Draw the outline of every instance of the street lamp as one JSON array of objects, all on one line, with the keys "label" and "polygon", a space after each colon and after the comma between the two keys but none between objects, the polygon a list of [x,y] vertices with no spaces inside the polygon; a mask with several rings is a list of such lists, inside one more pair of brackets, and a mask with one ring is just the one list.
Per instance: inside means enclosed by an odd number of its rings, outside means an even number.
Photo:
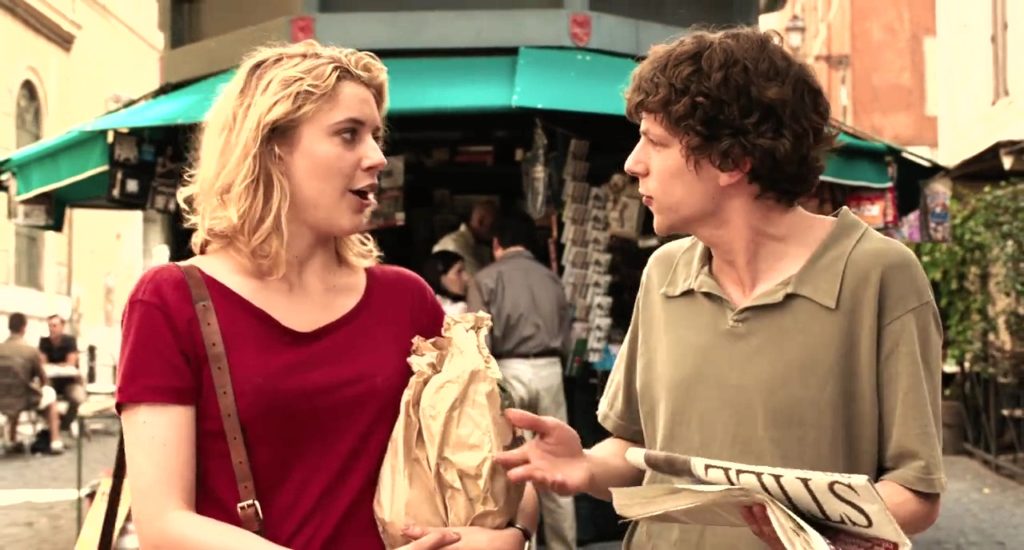
[{"label": "street lamp", "polygon": [[803,44],[806,31],[806,25],[802,17],[798,14],[794,13],[785,26],[785,31],[787,44],[794,53],[799,52]]},{"label": "street lamp", "polygon": [[1017,165],[1021,164],[1024,169],[1024,142],[1018,142],[1014,144],[999,148],[999,154],[1002,166],[1007,174],[1017,170]]}]

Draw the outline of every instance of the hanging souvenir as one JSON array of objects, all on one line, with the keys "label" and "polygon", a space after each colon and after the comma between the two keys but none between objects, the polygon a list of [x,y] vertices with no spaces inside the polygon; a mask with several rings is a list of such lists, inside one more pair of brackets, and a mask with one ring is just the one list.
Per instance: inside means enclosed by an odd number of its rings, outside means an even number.
[{"label": "hanging souvenir", "polygon": [[935,242],[948,242],[950,238],[950,216],[949,207],[952,194],[950,187],[941,181],[933,181],[925,186],[924,193],[925,210],[924,214],[925,218],[923,226],[927,231],[927,240]]},{"label": "hanging souvenir", "polygon": [[525,200],[525,210],[535,219],[543,216],[547,208],[547,196],[549,172],[546,166],[546,154],[547,140],[540,122],[536,119],[533,137],[533,144],[530,152],[526,154],[522,161],[523,185]]},{"label": "hanging souvenir", "polygon": [[849,193],[846,198],[846,204],[849,209],[869,226],[873,228],[878,229],[885,227],[886,215],[886,196],[884,191],[878,190],[858,190]]}]

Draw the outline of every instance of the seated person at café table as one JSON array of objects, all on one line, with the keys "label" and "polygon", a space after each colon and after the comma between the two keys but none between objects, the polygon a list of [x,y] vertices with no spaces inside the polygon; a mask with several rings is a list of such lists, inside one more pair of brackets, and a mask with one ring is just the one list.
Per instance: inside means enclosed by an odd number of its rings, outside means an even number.
[{"label": "seated person at caf\u00e9 table", "polygon": [[49,431],[48,451],[52,454],[58,454],[65,450],[58,427],[58,417],[55,403],[56,395],[52,388],[48,386],[49,380],[41,364],[40,356],[32,346],[26,343],[24,339],[27,322],[26,316],[21,313],[12,313],[8,320],[10,335],[0,346],[0,376],[15,378],[11,380],[4,380],[4,390],[0,397],[0,412],[8,418],[10,448],[6,450],[16,452],[24,452],[24,445],[17,440],[17,430],[21,413],[27,410],[37,410],[46,415]]},{"label": "seated person at caf\u00e9 table", "polygon": [[68,412],[62,417],[60,428],[68,431],[76,418],[79,405],[85,401],[86,394],[82,378],[78,370],[78,349],[75,337],[64,333],[65,322],[59,315],[53,315],[48,318],[49,336],[40,338],[39,349],[43,357],[54,390],[68,401]]}]

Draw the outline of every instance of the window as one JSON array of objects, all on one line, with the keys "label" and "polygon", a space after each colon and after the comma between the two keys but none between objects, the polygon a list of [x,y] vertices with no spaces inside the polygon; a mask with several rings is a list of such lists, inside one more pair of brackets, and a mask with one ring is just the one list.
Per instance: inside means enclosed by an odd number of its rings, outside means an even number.
[{"label": "window", "polygon": [[43,290],[42,271],[43,231],[35,228],[16,226],[15,231],[15,285]]},{"label": "window", "polygon": [[[43,249],[43,230],[25,227],[15,227],[15,285],[39,289],[43,286],[41,269]],[[16,146],[20,148],[39,140],[42,134],[42,111],[38,91],[31,82],[25,80],[20,87],[16,102]]]},{"label": "window", "polygon": [[1007,29],[1008,31],[1006,0],[992,0],[992,34],[991,38],[993,54],[993,67],[994,71],[993,86],[993,104],[1009,95],[1007,65]]},{"label": "window", "polygon": [[38,93],[34,85],[26,80],[20,87],[17,98],[16,113],[16,147],[20,148],[39,140],[41,136],[41,107]]},{"label": "window", "polygon": [[197,11],[196,0],[172,0],[171,5],[171,18],[169,42],[172,49],[187,45],[197,40],[196,32],[197,20]]}]

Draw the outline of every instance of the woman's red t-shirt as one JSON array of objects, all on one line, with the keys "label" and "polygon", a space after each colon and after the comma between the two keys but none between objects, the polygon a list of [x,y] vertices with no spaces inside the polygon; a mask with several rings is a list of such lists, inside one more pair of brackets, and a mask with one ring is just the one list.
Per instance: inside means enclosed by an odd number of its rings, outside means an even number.
[{"label": "woman's red t-shirt", "polygon": [[[431,289],[417,275],[398,267],[378,266],[368,269],[365,294],[346,315],[309,333],[291,330],[223,284],[204,274],[223,336],[238,410],[257,492],[265,518],[265,537],[294,549],[334,548],[383,549],[372,508],[378,474],[411,370],[406,362],[414,336],[434,337],[440,333],[444,314]],[[124,313],[117,400],[119,408],[129,403],[165,403],[195,405],[197,413],[196,464],[196,509],[199,514],[239,526],[236,507],[239,497],[203,343],[187,285],[179,267],[170,264],[147,271],[134,289]]]}]

